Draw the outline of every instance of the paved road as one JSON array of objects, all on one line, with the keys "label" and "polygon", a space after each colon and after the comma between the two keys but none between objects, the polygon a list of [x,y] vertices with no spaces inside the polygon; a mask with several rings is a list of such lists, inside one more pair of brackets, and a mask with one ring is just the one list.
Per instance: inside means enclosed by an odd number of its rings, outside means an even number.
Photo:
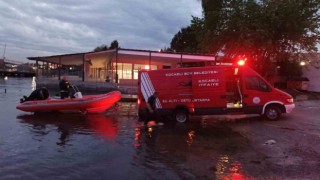
[{"label": "paved road", "polygon": [[286,115],[278,121],[255,120],[255,118],[249,119],[245,119],[236,123],[228,123],[227,126],[244,137],[248,139],[250,145],[253,151],[260,153],[258,162],[256,167],[267,170],[263,174],[268,177],[293,179],[294,178],[299,179],[303,178],[310,179],[319,179],[320,171],[320,101],[301,101],[296,103],[296,109],[290,114]]}]

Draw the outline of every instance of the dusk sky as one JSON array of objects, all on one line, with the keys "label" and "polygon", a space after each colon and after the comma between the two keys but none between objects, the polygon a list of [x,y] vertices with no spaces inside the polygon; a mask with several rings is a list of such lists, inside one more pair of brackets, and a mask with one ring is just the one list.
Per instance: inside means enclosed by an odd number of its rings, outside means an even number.
[{"label": "dusk sky", "polygon": [[0,3],[0,58],[3,58],[4,52],[6,59],[27,62],[26,57],[76,53],[92,51],[96,47],[104,44],[109,46],[113,40],[117,40],[121,48],[149,50],[158,50],[170,46],[171,39],[181,28],[190,25],[191,16],[202,17],[202,12],[201,1],[197,0],[89,0],[12,0],[8,1],[2,0]]}]

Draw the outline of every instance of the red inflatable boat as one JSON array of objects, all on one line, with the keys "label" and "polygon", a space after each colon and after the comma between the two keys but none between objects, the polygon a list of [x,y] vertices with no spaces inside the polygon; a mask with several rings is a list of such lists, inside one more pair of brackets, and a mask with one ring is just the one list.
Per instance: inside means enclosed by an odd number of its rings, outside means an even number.
[{"label": "red inflatable boat", "polygon": [[16,107],[17,109],[28,112],[39,112],[58,111],[62,111],[77,110],[82,112],[95,113],[99,113],[103,112],[108,109],[117,102],[121,99],[121,93],[118,91],[113,91],[105,94],[93,95],[85,95],[79,98],[75,98],[59,99],[49,98],[45,100],[27,101],[22,103]]}]

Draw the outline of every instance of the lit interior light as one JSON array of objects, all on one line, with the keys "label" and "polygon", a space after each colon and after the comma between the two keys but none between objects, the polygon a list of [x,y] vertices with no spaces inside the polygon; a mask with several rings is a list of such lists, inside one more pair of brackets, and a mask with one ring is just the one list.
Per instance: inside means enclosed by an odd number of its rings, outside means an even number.
[{"label": "lit interior light", "polygon": [[145,65],[145,69],[148,69],[149,71],[150,67],[149,65]]}]

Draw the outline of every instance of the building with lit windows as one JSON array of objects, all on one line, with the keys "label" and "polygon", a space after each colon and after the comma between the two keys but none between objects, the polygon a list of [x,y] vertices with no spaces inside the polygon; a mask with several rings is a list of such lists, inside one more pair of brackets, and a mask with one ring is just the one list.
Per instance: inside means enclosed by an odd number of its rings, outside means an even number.
[{"label": "building with lit windows", "polygon": [[215,57],[210,55],[181,54],[179,53],[167,53],[155,51],[124,49],[113,49],[99,52],[91,52],[71,54],[37,57],[28,57],[29,60],[36,61],[36,73],[38,77],[56,78],[60,80],[61,76],[66,75],[74,78],[72,79],[87,82],[106,82],[115,83],[121,86],[137,86],[138,71],[142,69],[148,69],[152,70],[159,69],[176,68],[190,66],[200,66],[209,65],[215,63]]}]

